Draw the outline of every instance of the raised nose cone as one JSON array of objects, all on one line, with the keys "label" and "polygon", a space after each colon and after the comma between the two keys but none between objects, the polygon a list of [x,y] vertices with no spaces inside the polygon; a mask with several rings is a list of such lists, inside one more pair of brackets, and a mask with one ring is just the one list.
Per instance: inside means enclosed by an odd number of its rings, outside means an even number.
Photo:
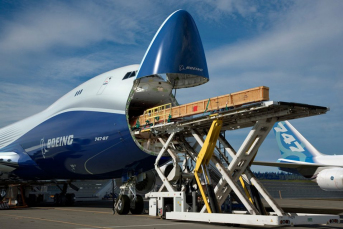
[{"label": "raised nose cone", "polygon": [[208,82],[209,78],[206,60],[200,36],[194,20],[188,12],[183,10],[178,10],[169,16],[160,27],[152,41],[142,61],[137,75],[137,79],[148,76],[159,74],[175,88],[183,88],[196,86]]}]

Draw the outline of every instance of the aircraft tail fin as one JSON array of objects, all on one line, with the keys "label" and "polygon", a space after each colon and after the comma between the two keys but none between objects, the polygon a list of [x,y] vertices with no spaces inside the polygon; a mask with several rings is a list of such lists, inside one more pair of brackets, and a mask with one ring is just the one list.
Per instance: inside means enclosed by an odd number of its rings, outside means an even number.
[{"label": "aircraft tail fin", "polygon": [[317,156],[323,155],[314,147],[287,121],[283,121],[275,123],[273,128],[278,146],[281,152],[282,158],[284,159],[303,162],[314,163],[313,158]]}]

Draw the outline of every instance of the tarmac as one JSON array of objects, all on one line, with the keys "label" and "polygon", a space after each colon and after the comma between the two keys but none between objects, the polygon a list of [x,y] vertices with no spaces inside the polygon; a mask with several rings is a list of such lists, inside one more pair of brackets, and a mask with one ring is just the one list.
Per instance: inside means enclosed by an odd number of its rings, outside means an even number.
[{"label": "tarmac", "polygon": [[[76,202],[73,207],[56,207],[51,204],[46,204],[43,206],[5,210],[0,210],[0,229],[7,229],[19,228],[32,229],[40,228],[51,229],[71,228],[76,229],[88,229],[132,228],[153,228],[157,229],[180,228],[194,229],[211,228],[242,228],[259,228],[257,227],[242,225],[238,227],[235,225],[230,225],[202,223],[170,220],[165,220],[145,214],[137,215],[121,215],[113,214],[112,209],[112,201],[84,201],[82,202]],[[343,221],[343,199],[330,200],[316,199],[275,199],[286,212],[302,212],[311,213],[334,214],[340,215]],[[296,228],[343,228],[343,222],[340,224],[320,225],[298,226]],[[292,228],[290,227],[280,227],[283,228]]]}]

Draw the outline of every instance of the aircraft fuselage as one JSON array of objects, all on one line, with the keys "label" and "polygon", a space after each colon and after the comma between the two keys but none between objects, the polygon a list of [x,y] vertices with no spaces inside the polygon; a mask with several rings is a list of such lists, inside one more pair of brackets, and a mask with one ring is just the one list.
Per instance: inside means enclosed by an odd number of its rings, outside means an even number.
[{"label": "aircraft fuselage", "polygon": [[120,177],[124,170],[145,171],[152,168],[155,157],[146,154],[137,147],[131,136],[125,113],[125,106],[135,77],[123,79],[128,72],[137,71],[139,65],[131,65],[104,73],[88,81],[72,90],[45,110],[37,114],[0,130],[0,152],[16,152],[19,156],[18,163],[19,167],[13,173],[24,179],[100,179]]}]

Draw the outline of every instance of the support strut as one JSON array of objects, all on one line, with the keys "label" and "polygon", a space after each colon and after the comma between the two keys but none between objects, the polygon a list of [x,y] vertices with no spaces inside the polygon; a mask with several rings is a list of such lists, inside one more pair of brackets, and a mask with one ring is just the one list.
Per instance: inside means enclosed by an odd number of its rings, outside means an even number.
[{"label": "support strut", "polygon": [[[204,143],[201,150],[198,155],[196,163],[196,166],[194,170],[194,174],[208,213],[212,213],[212,212],[216,213],[220,212],[217,200],[214,194],[214,191],[208,171],[207,167],[213,155],[214,150],[222,125],[222,120],[213,120],[211,127]],[[207,191],[207,197],[206,196],[199,178],[199,173],[203,173]],[[207,198],[208,198],[209,202],[208,204]]]}]

